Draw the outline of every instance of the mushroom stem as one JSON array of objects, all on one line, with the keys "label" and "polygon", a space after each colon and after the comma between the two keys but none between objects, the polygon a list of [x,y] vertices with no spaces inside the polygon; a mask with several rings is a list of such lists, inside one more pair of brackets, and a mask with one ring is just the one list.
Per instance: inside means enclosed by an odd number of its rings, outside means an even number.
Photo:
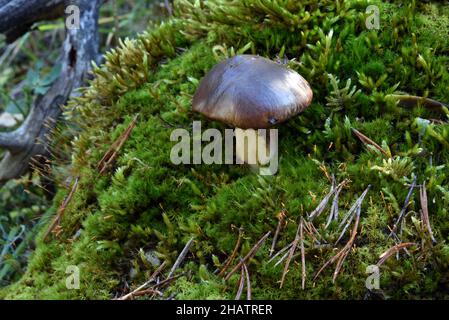
[{"label": "mushroom stem", "polygon": [[277,129],[270,129],[267,133],[267,129],[261,129],[257,130],[253,129],[247,129],[235,128],[236,148],[236,164],[248,164],[253,170],[259,170],[260,175],[273,175],[277,172],[278,166],[278,134]]}]

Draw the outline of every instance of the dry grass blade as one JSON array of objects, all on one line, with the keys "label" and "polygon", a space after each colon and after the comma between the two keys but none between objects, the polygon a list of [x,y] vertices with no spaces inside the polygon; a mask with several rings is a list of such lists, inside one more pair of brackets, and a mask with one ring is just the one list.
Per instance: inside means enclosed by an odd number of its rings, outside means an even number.
[{"label": "dry grass blade", "polygon": [[247,300],[251,300],[252,296],[251,287],[250,277],[249,272],[245,263],[244,262],[242,266],[244,271],[244,272],[246,276],[247,294]]},{"label": "dry grass blade", "polygon": [[351,128],[352,131],[360,141],[366,145],[370,145],[377,149],[378,150],[384,155],[387,157],[389,157],[388,153],[380,146],[375,142],[363,134],[359,131],[354,128]]},{"label": "dry grass blade", "polygon": [[421,211],[422,221],[428,232],[431,239],[433,243],[437,242],[433,234],[433,232],[430,223],[428,209],[427,193],[425,183],[425,181],[420,188],[420,195]]},{"label": "dry grass blade", "polygon": [[241,228],[239,228],[239,233],[237,242],[231,255],[227,260],[225,264],[219,273],[218,276],[222,277],[225,273],[228,268],[235,258],[240,247],[241,241],[243,237],[243,229]]},{"label": "dry grass blade", "polygon": [[290,249],[288,253],[288,257],[284,267],[283,273],[281,278],[280,287],[281,288],[282,288],[285,280],[286,274],[288,273],[290,264],[295,251],[298,245],[298,243],[300,240],[300,236],[301,222],[298,226],[296,233],[295,238]]},{"label": "dry grass blade", "polygon": [[270,249],[270,252],[269,257],[272,257],[273,254],[276,246],[279,235],[285,220],[285,212],[283,209],[278,215],[278,219],[279,219],[278,223],[273,239],[272,245]]},{"label": "dry grass blade", "polygon": [[304,227],[304,222],[302,217],[301,216],[300,225],[300,247],[301,253],[302,279],[302,288],[304,291],[305,287],[306,272],[305,265],[305,258],[304,239],[303,231]]},{"label": "dry grass blade", "polygon": [[164,261],[151,276],[149,280],[131,292],[119,298],[118,300],[125,300],[132,299],[138,293],[146,288],[151,282],[155,281],[156,277],[160,274],[165,267],[166,266],[166,262]]},{"label": "dry grass blade", "polygon": [[396,234],[397,229],[401,222],[405,214],[409,204],[411,196],[415,187],[416,187],[416,175],[414,179],[407,195],[402,209],[397,220],[393,226],[390,233],[388,237],[390,237],[394,235],[392,234]]},{"label": "dry grass blade", "polygon": [[60,222],[61,219],[76,190],[78,186],[79,178],[80,177],[77,177],[69,193],[65,199],[63,201],[61,205],[58,209],[57,214],[53,220],[51,224],[45,233],[43,237],[43,241],[45,241],[49,235],[55,228]]},{"label": "dry grass blade", "polygon": [[169,278],[173,275],[175,271],[180,265],[184,259],[188,252],[193,242],[193,238],[191,238],[187,243],[178,257],[169,273],[167,278]]},{"label": "dry grass blade", "polygon": [[400,251],[398,250],[404,249],[413,245],[415,245],[415,243],[407,242],[409,243],[401,243],[394,246],[389,249],[380,255],[380,259],[377,263],[377,266],[381,266],[386,260],[394,254],[398,252]]},{"label": "dry grass blade", "polygon": [[245,282],[245,279],[243,266],[242,264],[241,271],[241,272],[239,280],[239,285],[238,290],[236,295],[235,300],[240,300],[241,296],[242,295]]},{"label": "dry grass blade", "polygon": [[126,129],[122,134],[111,146],[100,161],[97,167],[100,174],[103,174],[115,160],[119,152],[123,145],[129,137],[136,124],[139,115],[136,115]]},{"label": "dry grass blade", "polygon": [[248,261],[254,256],[271,233],[271,231],[269,231],[261,238],[249,252],[226,276],[225,278],[226,282],[240,267],[241,269],[242,264],[247,262]]}]

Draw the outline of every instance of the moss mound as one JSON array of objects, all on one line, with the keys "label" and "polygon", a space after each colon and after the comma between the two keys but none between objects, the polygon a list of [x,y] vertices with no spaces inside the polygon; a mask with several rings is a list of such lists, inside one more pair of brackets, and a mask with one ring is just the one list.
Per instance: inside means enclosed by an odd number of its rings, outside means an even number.
[{"label": "moss mound", "polygon": [[[57,234],[43,242],[44,229],[40,234],[26,274],[18,282],[3,290],[0,295],[9,299],[37,298],[44,299],[109,299],[124,292],[127,284],[134,288],[146,281],[163,260],[171,267],[189,238],[195,239],[188,255],[177,273],[187,272],[166,290],[165,295],[175,294],[177,299],[234,298],[240,272],[225,281],[214,272],[231,254],[237,241],[239,227],[244,231],[239,256],[244,257],[256,242],[268,231],[277,229],[279,211],[286,212],[286,223],[275,249],[279,250],[293,240],[300,218],[313,211],[331,188],[330,176],[334,175],[337,181],[350,180],[339,195],[340,219],[367,187],[372,186],[363,203],[357,238],[334,284],[332,280],[334,264],[312,281],[314,275],[336,252],[332,246],[320,245],[310,237],[305,237],[306,287],[301,291],[301,258],[294,256],[282,290],[278,287],[284,266],[269,263],[270,236],[248,265],[253,297],[259,299],[360,299],[370,296],[365,284],[367,266],[377,263],[380,254],[397,243],[388,235],[402,208],[411,183],[416,178],[418,184],[426,183],[430,221],[437,242],[432,244],[421,221],[419,191],[413,192],[399,237],[401,242],[415,242],[406,254],[391,257],[380,269],[380,293],[390,298],[448,298],[449,286],[449,189],[448,185],[449,131],[447,109],[433,111],[423,106],[401,107],[389,95],[398,91],[449,102],[449,40],[445,31],[449,29],[449,9],[437,3],[363,1],[225,0],[195,1],[175,0],[175,16],[161,25],[151,25],[146,33],[133,40],[126,39],[117,49],[107,53],[105,65],[95,68],[95,78],[81,96],[69,105],[67,116],[79,126],[80,134],[72,144],[73,154],[69,169],[71,177],[79,177],[79,185],[63,216]],[[204,128],[225,128],[191,112],[191,100],[200,79],[219,61],[236,53],[253,53],[271,58],[287,56],[290,67],[301,73],[314,88],[314,101],[306,112],[279,127],[279,172],[274,176],[259,176],[243,165],[173,165],[170,160],[170,135],[174,128],[192,129],[192,120],[201,120]],[[104,174],[99,174],[97,165],[111,145],[117,140],[138,113],[137,125],[120,151],[114,165]],[[337,221],[326,227],[326,211],[313,221],[323,243],[334,244],[339,235]],[[380,8],[381,30],[367,30],[365,8],[372,3]],[[66,289],[66,269],[71,264],[80,268],[80,290]],[[362,143],[352,132],[353,127],[380,144],[385,154]],[[71,188],[62,185],[52,208],[54,213]],[[348,231],[336,248],[342,248],[350,236]]]}]

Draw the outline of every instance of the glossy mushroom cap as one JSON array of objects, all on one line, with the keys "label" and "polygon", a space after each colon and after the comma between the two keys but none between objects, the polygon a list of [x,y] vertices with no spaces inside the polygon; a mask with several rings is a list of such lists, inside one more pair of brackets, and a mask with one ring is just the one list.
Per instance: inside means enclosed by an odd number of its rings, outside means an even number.
[{"label": "glossy mushroom cap", "polygon": [[202,80],[193,98],[193,110],[201,113],[211,119],[220,121],[232,126],[244,129],[254,129],[267,128],[284,121],[300,113],[310,105],[313,95],[310,85],[303,77],[294,71],[263,57],[252,55],[238,55],[224,61],[215,66]]}]

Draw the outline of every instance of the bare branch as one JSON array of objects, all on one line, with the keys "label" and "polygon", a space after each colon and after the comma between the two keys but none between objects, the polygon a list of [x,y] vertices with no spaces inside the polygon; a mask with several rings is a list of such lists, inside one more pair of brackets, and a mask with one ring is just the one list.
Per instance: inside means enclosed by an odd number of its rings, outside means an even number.
[{"label": "bare branch", "polygon": [[[30,161],[40,155],[43,160],[48,153],[48,141],[57,120],[61,114],[63,106],[76,89],[84,84],[91,66],[91,61],[98,57],[98,22],[99,8],[103,0],[77,0],[72,2],[80,7],[80,29],[67,29],[66,37],[61,54],[62,71],[60,75],[50,88],[45,96],[38,96],[33,104],[27,117],[20,127],[11,133],[18,141],[23,141],[23,148],[16,150],[9,148],[0,164],[0,183],[19,177],[28,170]],[[27,7],[36,1],[12,0],[7,2],[0,2],[5,5],[0,8],[0,25],[7,29],[7,24],[1,15],[6,6],[16,5],[20,3]],[[32,15],[37,10],[33,6]],[[43,4],[50,1],[42,1]]]}]

